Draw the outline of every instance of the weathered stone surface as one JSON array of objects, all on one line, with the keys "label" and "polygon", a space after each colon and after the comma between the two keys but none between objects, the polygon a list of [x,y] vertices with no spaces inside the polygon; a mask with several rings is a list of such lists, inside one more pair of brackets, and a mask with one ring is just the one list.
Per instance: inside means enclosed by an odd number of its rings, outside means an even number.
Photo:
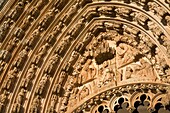
[{"label": "weathered stone surface", "polygon": [[170,0],[11,0],[11,3],[6,0],[0,0],[0,82],[0,113],[133,113],[157,113],[170,112],[169,106],[170,106],[170,50]]}]

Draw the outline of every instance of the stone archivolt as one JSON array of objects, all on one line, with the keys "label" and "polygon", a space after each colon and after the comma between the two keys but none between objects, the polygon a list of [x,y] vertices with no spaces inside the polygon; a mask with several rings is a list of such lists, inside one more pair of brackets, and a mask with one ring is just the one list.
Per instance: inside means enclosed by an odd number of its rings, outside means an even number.
[{"label": "stone archivolt", "polygon": [[[12,6],[8,1],[1,11],[3,16],[0,22],[0,41],[1,45],[0,58],[0,109],[0,113],[46,113],[66,113],[81,113],[85,112],[90,113],[109,113],[134,112],[138,111],[140,113],[144,110],[151,113],[158,112],[169,112],[169,102],[170,64],[170,13],[169,0],[104,0],[74,0],[70,1],[62,0],[41,0],[39,1],[25,0],[14,1]],[[11,9],[4,11],[9,5]]]}]

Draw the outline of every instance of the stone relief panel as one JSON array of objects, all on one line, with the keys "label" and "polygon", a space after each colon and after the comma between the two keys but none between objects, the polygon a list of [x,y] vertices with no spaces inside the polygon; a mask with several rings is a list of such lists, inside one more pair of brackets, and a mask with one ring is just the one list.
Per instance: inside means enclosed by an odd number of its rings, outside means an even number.
[{"label": "stone relief panel", "polygon": [[[72,93],[74,94],[70,97],[69,106],[74,106],[74,104],[86,99],[87,97],[101,89],[111,86],[117,86],[130,83],[141,82],[156,82],[161,83],[162,81],[160,73],[156,68],[156,62],[154,61],[158,55],[154,52],[159,49],[144,35],[140,33],[139,38],[143,39],[139,41],[134,40],[137,37],[129,37],[129,35],[120,35],[115,31],[109,31],[106,33],[102,33],[97,36],[99,37],[94,37],[88,45],[87,45],[83,55],[79,56],[77,61],[73,67],[75,69],[71,75],[74,81],[74,87]],[[124,106],[124,107],[128,106],[126,103],[118,106],[120,107]],[[149,42],[147,46],[145,41]],[[128,40],[128,42],[125,41]]]}]

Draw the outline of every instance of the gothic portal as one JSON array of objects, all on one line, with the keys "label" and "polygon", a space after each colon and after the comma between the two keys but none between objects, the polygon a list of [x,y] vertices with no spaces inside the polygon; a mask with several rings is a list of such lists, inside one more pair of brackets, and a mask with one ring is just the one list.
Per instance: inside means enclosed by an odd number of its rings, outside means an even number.
[{"label": "gothic portal", "polygon": [[0,3],[0,90],[0,113],[170,113],[170,0],[1,0]]}]

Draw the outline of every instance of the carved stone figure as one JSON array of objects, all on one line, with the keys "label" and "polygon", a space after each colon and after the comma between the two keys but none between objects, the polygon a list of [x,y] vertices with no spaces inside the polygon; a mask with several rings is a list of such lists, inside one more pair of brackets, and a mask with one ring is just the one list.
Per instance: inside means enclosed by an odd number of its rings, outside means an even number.
[{"label": "carved stone figure", "polygon": [[0,96],[0,112],[3,112],[3,110],[7,101],[8,97],[8,93],[9,94],[5,89],[4,91]]},{"label": "carved stone figure", "polygon": [[14,32],[14,36],[15,36],[20,39],[23,38],[24,34],[25,36],[25,31],[23,29],[19,28]]},{"label": "carved stone figure", "polygon": [[164,10],[166,9],[162,9],[164,8],[160,6],[155,2],[148,2],[149,10],[150,10],[154,13],[158,13],[157,14],[162,17],[165,13],[168,13]]},{"label": "carved stone figure", "polygon": [[128,18],[132,11],[133,10],[123,7],[119,7],[115,9],[116,13],[121,16],[123,16],[127,18]]},{"label": "carved stone figure", "polygon": [[116,81],[115,74],[112,70],[113,69],[106,68],[105,71],[103,81],[105,86],[106,85],[109,83],[114,82]]},{"label": "carved stone figure", "polygon": [[89,89],[85,86],[80,90],[79,95],[79,100],[82,100],[83,99],[90,94],[90,93]]},{"label": "carved stone figure", "polygon": [[76,77],[76,84],[81,86],[81,85],[85,84],[94,80],[97,72],[96,68],[91,60],[87,60],[87,61],[82,70],[79,76]]},{"label": "carved stone figure", "polygon": [[79,4],[77,3],[73,5],[67,12],[63,17],[63,19],[62,19],[64,23],[67,23],[68,19],[70,20],[71,18],[69,17],[72,17],[77,11]]},{"label": "carved stone figure", "polygon": [[8,51],[4,50],[1,50],[0,53],[0,60],[7,62],[10,60],[11,55]]},{"label": "carved stone figure", "polygon": [[32,64],[30,68],[28,70],[26,76],[26,78],[31,79],[35,76],[36,71],[37,67],[35,64]]},{"label": "carved stone figure", "polygon": [[165,19],[167,23],[167,24],[170,28],[170,16],[166,16]]},{"label": "carved stone figure", "polygon": [[58,99],[57,95],[53,94],[51,98],[51,101],[49,109],[48,108],[47,113],[55,113],[55,107]]},{"label": "carved stone figure", "polygon": [[73,51],[71,56],[68,62],[72,64],[72,65],[75,64],[75,63],[77,60],[79,56],[79,53],[75,51]]},{"label": "carved stone figure", "polygon": [[67,49],[70,43],[70,41],[68,40],[63,40],[56,49],[57,50],[55,52],[59,55],[63,55]]},{"label": "carved stone figure", "polygon": [[126,67],[126,69],[125,73],[123,77],[123,81],[124,80],[131,78],[133,73],[133,69],[130,67]]},{"label": "carved stone figure", "polygon": [[24,19],[22,25],[21,24],[21,29],[25,30],[24,31],[28,30],[29,26],[31,26],[31,22],[33,21],[33,17],[31,17],[30,15]]},{"label": "carved stone figure", "polygon": [[24,45],[29,47],[33,47],[35,43],[35,40],[40,37],[40,30],[39,29],[35,29],[31,35],[28,40],[27,39]]},{"label": "carved stone figure", "polygon": [[16,103],[20,104],[21,106],[23,103],[24,99],[26,91],[26,90],[22,88],[18,95],[16,99]]},{"label": "carved stone figure", "polygon": [[149,19],[147,16],[140,12],[133,12],[129,15],[133,17],[135,21],[137,21],[140,25],[144,26],[148,24],[146,23],[150,20]]},{"label": "carved stone figure", "polygon": [[8,74],[7,80],[5,81],[4,86],[3,88],[9,90],[12,85],[13,85],[16,78],[17,78],[18,70],[19,69],[15,68],[11,70],[10,70]]},{"label": "carved stone figure", "polygon": [[40,31],[43,31],[47,29],[47,28],[50,24],[54,17],[56,12],[59,12],[57,11],[59,10],[55,11],[50,10],[45,16],[43,19],[44,20],[41,20],[39,24],[40,28]]},{"label": "carved stone figure", "polygon": [[35,7],[37,7],[37,9],[42,10],[40,9],[44,9],[43,8],[48,2],[48,0],[40,0],[36,5]]},{"label": "carved stone figure", "polygon": [[7,46],[6,49],[8,52],[12,52],[16,46],[18,41],[20,41],[18,39],[14,37],[14,38],[9,41]]},{"label": "carved stone figure", "polygon": [[93,37],[93,34],[90,32],[88,32],[83,40],[83,42],[85,45],[85,46],[89,44]]},{"label": "carved stone figure", "polygon": [[61,28],[62,29],[64,25],[62,21],[61,21],[54,27],[53,32],[54,30],[54,36],[58,35],[59,32],[61,32]]},{"label": "carved stone figure", "polygon": [[157,79],[155,75],[155,73],[152,66],[150,65],[152,64],[150,64],[146,61],[144,59],[140,59],[141,66],[135,68],[137,69],[135,69],[136,75],[140,75],[142,77],[149,77],[153,79],[154,80],[156,80]]},{"label": "carved stone figure", "polygon": [[13,10],[9,13],[8,18],[10,18],[15,21],[16,21],[22,12],[25,6],[24,3],[20,2],[18,2],[18,3]]},{"label": "carved stone figure", "polygon": [[29,48],[25,47],[27,48],[25,48],[20,52],[18,56],[15,60],[16,61],[12,64],[13,66],[14,67],[18,67],[18,68],[22,66],[23,66],[24,63],[26,59],[28,54]]},{"label": "carved stone figure", "polygon": [[0,61],[0,74],[2,72],[6,64],[7,63],[1,60]]},{"label": "carved stone figure", "polygon": [[83,53],[81,52],[85,49],[84,44],[83,42],[80,42],[76,45],[75,50],[76,51],[80,53]]},{"label": "carved stone figure", "polygon": [[40,12],[40,11],[37,7],[33,7],[30,11],[30,13],[29,13],[31,16],[32,17],[35,19],[39,16]]},{"label": "carved stone figure", "polygon": [[68,77],[68,74],[64,71],[62,71],[60,75],[59,82],[58,83],[62,85],[63,83],[66,78],[67,75]]},{"label": "carved stone figure", "polygon": [[58,54],[56,54],[54,55],[50,58],[49,63],[47,63],[47,65],[44,71],[45,71],[45,73],[49,74],[53,74],[52,73],[54,67],[57,63],[58,61],[59,63],[60,57]]},{"label": "carved stone figure", "polygon": [[135,54],[134,50],[131,49],[133,48],[129,48],[131,47],[123,43],[120,43],[118,47],[116,49],[117,55],[117,59],[119,62],[119,67],[118,68],[133,61],[134,60],[134,56]]},{"label": "carved stone figure", "polygon": [[61,83],[59,84],[55,84],[53,89],[53,93],[54,93],[58,95],[59,95],[62,89],[62,87]]},{"label": "carved stone figure", "polygon": [[74,37],[78,35],[82,28],[85,22],[85,19],[83,18],[81,18],[77,23],[68,33],[70,36]]},{"label": "carved stone figure", "polygon": [[49,46],[49,44],[47,43],[41,47],[38,51],[38,55],[42,57],[44,55],[45,55]]},{"label": "carved stone figure", "polygon": [[21,104],[16,103],[13,105],[12,112],[13,113],[20,113],[21,111]]},{"label": "carved stone figure", "polygon": [[139,31],[139,30],[129,26],[124,25],[123,27],[125,32],[125,34],[131,34],[131,36],[136,37],[138,35]]},{"label": "carved stone figure", "polygon": [[36,64],[38,64],[40,61],[44,56],[46,54],[49,47],[49,44],[47,43],[41,47],[38,51],[38,54],[34,57],[33,62]]},{"label": "carved stone figure", "polygon": [[39,113],[39,109],[41,102],[41,97],[37,95],[34,99],[30,109],[29,113]]},{"label": "carved stone figure", "polygon": [[42,94],[45,86],[48,80],[48,75],[44,75],[41,79],[37,88],[37,89],[36,93],[40,95]]},{"label": "carved stone figure", "polygon": [[21,87],[27,88],[29,84],[29,83],[35,76],[36,70],[37,68],[35,64],[32,64],[30,68],[28,70],[26,76],[27,77],[23,79],[21,83]]},{"label": "carved stone figure", "polygon": [[101,6],[103,7],[99,7],[98,10],[101,15],[112,15],[113,13],[113,8],[108,6]]},{"label": "carved stone figure", "polygon": [[151,21],[149,21],[148,24],[149,28],[153,33],[154,36],[158,38],[159,36],[163,34],[163,33],[162,29],[153,22]]},{"label": "carved stone figure", "polygon": [[49,34],[45,40],[46,40],[46,44],[47,43],[50,45],[54,44],[55,40],[55,36],[53,31],[52,33]]},{"label": "carved stone figure", "polygon": [[0,28],[0,41],[3,41],[7,33],[9,32],[10,28],[10,26],[14,23],[9,19],[5,21],[4,22]]}]

